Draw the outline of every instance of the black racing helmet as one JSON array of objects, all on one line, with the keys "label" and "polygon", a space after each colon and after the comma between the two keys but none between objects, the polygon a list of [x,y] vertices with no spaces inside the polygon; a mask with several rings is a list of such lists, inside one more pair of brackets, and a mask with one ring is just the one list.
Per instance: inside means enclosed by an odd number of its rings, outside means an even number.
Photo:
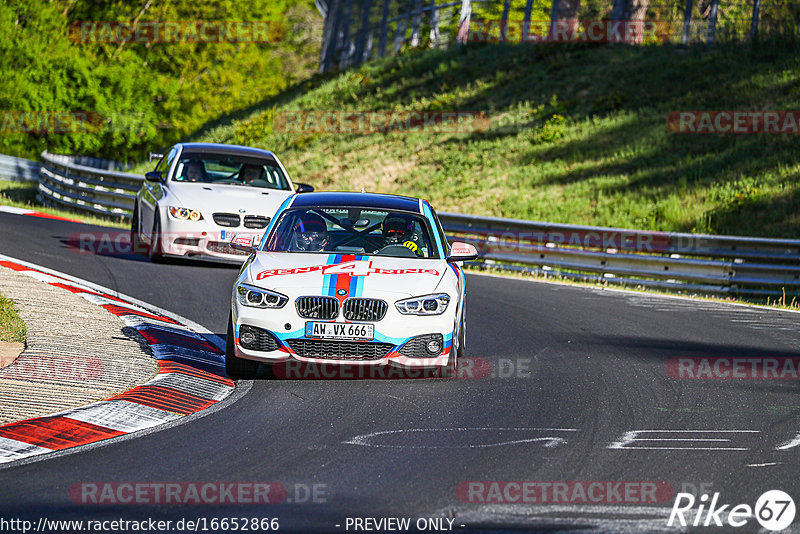
[{"label": "black racing helmet", "polygon": [[402,244],[405,240],[409,239],[413,232],[414,228],[414,222],[411,216],[404,214],[390,213],[384,220],[382,224],[382,233],[386,244]]},{"label": "black racing helmet", "polygon": [[319,215],[307,212],[299,216],[293,228],[294,239],[295,248],[302,251],[319,251],[324,249],[328,242],[328,235],[327,226],[324,220]]}]

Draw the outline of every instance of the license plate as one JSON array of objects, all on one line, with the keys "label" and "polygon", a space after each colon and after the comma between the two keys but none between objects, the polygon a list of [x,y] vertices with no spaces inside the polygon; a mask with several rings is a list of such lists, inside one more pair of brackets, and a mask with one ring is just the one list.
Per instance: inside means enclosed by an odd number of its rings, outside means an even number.
[{"label": "license plate", "polygon": [[326,322],[306,322],[306,337],[312,338],[333,339],[360,340],[372,340],[374,337],[374,325],[370,324],[344,323]]},{"label": "license plate", "polygon": [[262,236],[258,234],[249,234],[239,233],[232,231],[220,230],[220,241],[225,242],[230,242],[234,236],[252,239],[257,246],[260,242]]}]

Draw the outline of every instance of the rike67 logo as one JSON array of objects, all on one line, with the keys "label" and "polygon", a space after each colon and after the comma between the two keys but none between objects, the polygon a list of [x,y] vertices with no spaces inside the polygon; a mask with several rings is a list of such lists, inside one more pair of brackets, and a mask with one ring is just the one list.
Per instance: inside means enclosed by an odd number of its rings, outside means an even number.
[{"label": "rike67 logo", "polygon": [[692,493],[678,493],[667,524],[669,526],[679,525],[683,527],[690,525],[696,527],[701,526],[732,527],[736,528],[744,526],[754,517],[763,528],[770,531],[777,531],[786,529],[794,520],[796,511],[794,502],[791,496],[780,490],[771,490],[762,494],[757,500],[754,508],[747,504],[732,505],[719,503],[720,492],[714,493],[710,501],[708,494],[704,494],[697,500]]}]

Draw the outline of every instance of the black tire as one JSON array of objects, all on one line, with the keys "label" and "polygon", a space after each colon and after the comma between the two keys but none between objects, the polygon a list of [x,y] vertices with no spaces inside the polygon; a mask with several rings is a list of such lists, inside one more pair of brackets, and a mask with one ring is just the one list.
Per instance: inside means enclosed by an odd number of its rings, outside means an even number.
[{"label": "black tire", "polygon": [[138,215],[138,206],[135,207],[131,221],[131,229],[130,234],[131,252],[134,254],[144,253],[146,249],[146,244],[141,239]]},{"label": "black tire", "polygon": [[163,261],[163,251],[161,245],[161,231],[160,218],[158,214],[158,209],[156,206],[155,218],[153,228],[151,235],[151,242],[149,247],[148,254],[150,261],[156,263]]},{"label": "black tire", "polygon": [[243,379],[255,377],[257,372],[259,363],[255,361],[247,360],[239,358],[235,355],[233,326],[231,316],[229,319],[226,342],[225,365],[226,372],[230,378],[238,378]]}]

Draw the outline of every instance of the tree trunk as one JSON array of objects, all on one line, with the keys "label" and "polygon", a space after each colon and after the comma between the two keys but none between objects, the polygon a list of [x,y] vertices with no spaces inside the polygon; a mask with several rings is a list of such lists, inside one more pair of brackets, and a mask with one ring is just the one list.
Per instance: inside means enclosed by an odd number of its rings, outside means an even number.
[{"label": "tree trunk", "polygon": [[684,13],[684,18],[682,36],[682,45],[688,45],[690,40],[690,33],[692,16],[693,0],[686,0],[686,5]]},{"label": "tree trunk", "polygon": [[644,23],[647,10],[650,0],[615,0],[612,12],[612,19],[617,26],[611,34],[612,36],[620,35],[622,42],[629,44],[642,44],[644,36]]},{"label": "tree trunk", "polygon": [[580,10],[580,0],[553,0],[550,29],[548,40],[563,40],[565,36],[574,36],[579,22],[578,18]]},{"label": "tree trunk", "polygon": [[461,7],[458,26],[457,37],[458,42],[465,44],[468,42],[469,36],[469,30],[471,15],[471,0],[461,0]]}]

